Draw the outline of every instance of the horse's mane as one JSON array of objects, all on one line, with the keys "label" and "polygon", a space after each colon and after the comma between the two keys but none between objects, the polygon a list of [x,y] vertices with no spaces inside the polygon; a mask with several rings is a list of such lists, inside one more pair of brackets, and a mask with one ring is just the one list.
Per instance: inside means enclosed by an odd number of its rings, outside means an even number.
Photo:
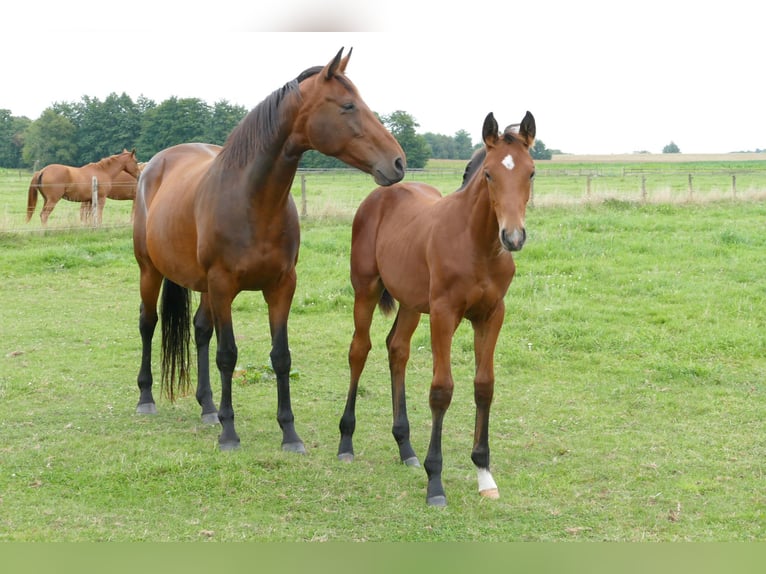
[{"label": "horse's mane", "polygon": [[476,151],[466,165],[463,176],[461,185],[459,190],[464,189],[482,164],[486,156],[486,147],[482,147]]},{"label": "horse's mane", "polygon": [[272,145],[279,134],[284,112],[284,103],[288,100],[291,104],[297,101],[293,96],[300,96],[298,88],[300,82],[320,72],[324,68],[317,66],[305,70],[294,79],[274,91],[251,110],[234,129],[227,139],[219,156],[220,160],[224,165],[232,168],[241,167],[247,164],[255,154],[266,150]]}]

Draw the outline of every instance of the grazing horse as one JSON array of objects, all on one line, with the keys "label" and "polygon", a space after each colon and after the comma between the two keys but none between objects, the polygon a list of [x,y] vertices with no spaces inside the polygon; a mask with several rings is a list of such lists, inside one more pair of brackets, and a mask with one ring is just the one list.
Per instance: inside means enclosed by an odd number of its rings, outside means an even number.
[{"label": "grazing horse", "polygon": [[76,167],[60,164],[50,164],[34,173],[28,191],[27,222],[29,222],[36,208],[38,192],[44,197],[44,204],[40,214],[42,224],[46,225],[51,212],[62,198],[70,201],[87,202],[92,201],[92,179],[96,176],[98,183],[98,216],[100,221],[107,196],[111,193],[112,183],[121,173],[125,173],[135,180],[139,177],[139,169],[134,150],[130,151],[124,150],[120,153],[80,167]]},{"label": "grazing horse", "polygon": [[[345,73],[351,52],[342,58],[343,48],[327,65],[308,69],[258,103],[231,133],[223,147],[201,143],[182,144],[162,150],[147,163],[139,179],[134,224],[134,251],[140,270],[140,304],[139,329],[142,341],[142,359],[137,381],[140,392],[137,413],[156,413],[152,390],[151,352],[153,335],[158,318],[157,303],[162,285],[162,384],[170,399],[189,384],[190,290],[202,293],[193,321],[198,373],[196,395],[205,422],[220,422],[219,449],[235,449],[241,442],[235,430],[231,379],[238,355],[232,323],[232,302],[240,291],[261,291],[267,305],[272,348],[269,356],[277,379],[277,421],[282,430],[282,450],[305,453],[305,446],[296,432],[290,398],[289,376],[291,364],[287,325],[296,283],[296,265],[300,240],[299,217],[290,189],[302,154],[312,148],[372,175],[378,185],[391,185],[404,178],[405,155],[397,141],[371,111]],[[209,372],[209,343],[215,331],[217,344],[216,361],[221,380],[221,397],[218,411],[213,403]]]},{"label": "grazing horse", "polygon": [[376,305],[389,313],[399,301],[399,310],[386,340],[392,388],[393,431],[402,462],[411,466],[421,466],[410,442],[405,395],[405,372],[410,350],[410,342],[422,314],[429,314],[433,369],[429,401],[432,414],[432,432],[425,464],[428,479],[427,504],[437,506],[447,505],[442,480],[442,423],[454,392],[450,353],[454,334],[463,318],[470,320],[474,331],[476,423],[471,457],[477,469],[480,494],[495,499],[499,493],[489,469],[490,457],[488,438],[489,415],[494,386],[494,352],[505,313],[504,297],[516,270],[512,252],[521,250],[526,239],[525,214],[535,167],[529,151],[536,131],[534,118],[528,111],[519,126],[510,126],[501,134],[492,112],[483,123],[484,148],[476,152],[466,168],[461,189],[443,197],[435,188],[422,183],[408,182],[374,190],[360,205],[352,223],[351,280],[354,291],[354,332],[349,352],[350,382],[346,405],[341,419],[338,458],[343,461],[354,460],[352,437],[355,427],[355,404],[360,377],[371,346],[370,327]]},{"label": "grazing horse", "polygon": [[[128,200],[133,202],[132,206],[131,221],[135,207],[134,199],[135,200],[137,185],[137,178],[132,176],[130,173],[123,171],[118,174],[112,182],[106,199],[119,200]],[[85,222],[89,220],[91,216],[92,204],[91,200],[81,203],[80,217],[81,221]],[[143,170],[145,162],[138,163],[139,172]]]}]

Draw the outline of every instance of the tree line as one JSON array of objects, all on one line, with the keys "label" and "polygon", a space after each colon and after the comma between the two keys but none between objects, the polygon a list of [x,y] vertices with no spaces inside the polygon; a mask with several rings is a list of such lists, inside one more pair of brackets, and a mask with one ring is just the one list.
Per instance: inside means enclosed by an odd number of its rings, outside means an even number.
[{"label": "tree line", "polygon": [[[0,167],[36,169],[52,163],[80,166],[120,152],[124,149],[135,149],[139,161],[147,161],[158,151],[180,143],[197,141],[223,145],[228,136],[249,110],[222,100],[211,105],[198,98],[170,98],[159,103],[141,96],[135,102],[129,95],[112,93],[102,100],[84,95],[79,102],[58,102],[45,109],[37,120],[13,116],[10,110],[0,108]],[[473,144],[467,131],[461,129],[453,136],[432,133],[420,134],[416,131],[420,124],[404,110],[379,117],[399,142],[405,152],[409,168],[424,168],[429,158],[458,159],[468,160],[478,145]],[[304,154],[301,163],[302,168],[323,168],[346,167],[340,160],[312,151]],[[542,142],[537,142],[532,152],[535,156]]]}]

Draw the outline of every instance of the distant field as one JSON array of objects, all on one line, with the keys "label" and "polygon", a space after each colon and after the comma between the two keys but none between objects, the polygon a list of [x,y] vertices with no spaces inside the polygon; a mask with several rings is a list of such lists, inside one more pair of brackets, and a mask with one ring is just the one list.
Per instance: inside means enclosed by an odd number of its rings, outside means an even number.
[{"label": "distant field", "polygon": [[[537,173],[534,186],[533,205],[556,205],[578,203],[594,203],[611,199],[657,203],[671,203],[725,199],[758,200],[766,198],[766,154],[744,154],[693,155],[681,154],[637,154],[597,156],[557,155],[551,160],[537,162]],[[332,217],[351,218],[359,202],[376,186],[369,176],[353,169],[299,172],[292,189],[300,211],[311,217]],[[42,206],[42,197],[38,201],[37,209],[30,224],[25,222],[27,191],[31,176],[30,171],[0,169],[0,230],[26,231],[40,229],[39,213]],[[405,179],[422,181],[433,185],[446,194],[460,187],[466,160],[430,160],[425,170],[409,170]],[[81,227],[78,204],[60,201],[48,221],[51,228]],[[130,202],[110,200],[104,210],[104,226],[130,225]]]}]

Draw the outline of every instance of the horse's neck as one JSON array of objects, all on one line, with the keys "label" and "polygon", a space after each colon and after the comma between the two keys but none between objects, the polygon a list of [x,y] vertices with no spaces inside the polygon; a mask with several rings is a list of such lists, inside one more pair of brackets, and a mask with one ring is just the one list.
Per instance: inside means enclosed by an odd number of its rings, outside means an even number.
[{"label": "horse's neck", "polygon": [[459,193],[464,204],[462,208],[467,220],[467,226],[471,231],[473,237],[479,242],[488,244],[490,248],[494,249],[499,230],[496,216],[490,200],[489,193],[486,182],[482,176],[479,174],[470,180],[468,184]]}]

